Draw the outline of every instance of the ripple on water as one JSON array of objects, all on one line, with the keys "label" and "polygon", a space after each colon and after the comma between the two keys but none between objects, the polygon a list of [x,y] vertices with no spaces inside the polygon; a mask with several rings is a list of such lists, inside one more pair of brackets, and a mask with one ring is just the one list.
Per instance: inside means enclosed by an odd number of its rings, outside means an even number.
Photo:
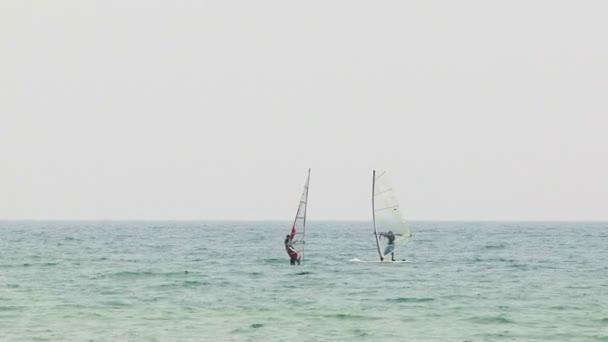
[{"label": "ripple on water", "polygon": [[515,322],[503,316],[477,316],[467,319],[467,320],[475,323],[486,324],[510,324],[515,323]]},{"label": "ripple on water", "polygon": [[339,314],[333,314],[323,315],[323,317],[328,318],[333,318],[341,320],[355,320],[359,321],[366,320],[372,321],[373,320],[379,320],[380,318],[378,317],[361,315],[351,314],[337,313]]},{"label": "ripple on water", "polygon": [[430,302],[435,300],[435,298],[421,297],[423,298],[407,297],[398,297],[394,298],[390,298],[386,299],[388,301],[406,303],[415,303]]},{"label": "ripple on water", "polygon": [[187,271],[171,272],[163,272],[141,271],[120,271],[122,272],[117,272],[98,275],[93,278],[120,278],[127,279],[140,278],[159,277],[164,278],[177,277],[181,277],[191,274]]}]

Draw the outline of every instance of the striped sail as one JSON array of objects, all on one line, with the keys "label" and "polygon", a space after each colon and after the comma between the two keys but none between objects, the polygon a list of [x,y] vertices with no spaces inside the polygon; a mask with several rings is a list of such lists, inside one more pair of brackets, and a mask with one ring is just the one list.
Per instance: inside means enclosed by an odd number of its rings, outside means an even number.
[{"label": "striped sail", "polygon": [[307,206],[308,192],[310,177],[310,169],[309,169],[304,188],[298,207],[298,208],[290,233],[290,242],[293,247],[297,250],[301,257],[301,262],[303,260],[305,237],[306,216]]}]

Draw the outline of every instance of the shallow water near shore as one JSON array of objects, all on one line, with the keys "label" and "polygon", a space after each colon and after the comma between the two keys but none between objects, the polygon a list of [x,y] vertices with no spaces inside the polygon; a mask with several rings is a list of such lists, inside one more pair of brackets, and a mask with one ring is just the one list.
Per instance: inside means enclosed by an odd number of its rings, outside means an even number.
[{"label": "shallow water near shore", "polygon": [[289,222],[233,221],[222,222],[154,221],[4,221],[0,223],[0,340],[77,341],[180,341],[193,340],[240,341],[379,341],[428,340],[474,341],[518,340],[527,341],[608,341],[608,222],[412,222],[413,239],[396,253],[396,258],[412,261],[398,264],[348,262],[352,259],[371,260],[377,259],[370,222],[308,221],[304,266],[290,266],[282,241],[290,226]]}]

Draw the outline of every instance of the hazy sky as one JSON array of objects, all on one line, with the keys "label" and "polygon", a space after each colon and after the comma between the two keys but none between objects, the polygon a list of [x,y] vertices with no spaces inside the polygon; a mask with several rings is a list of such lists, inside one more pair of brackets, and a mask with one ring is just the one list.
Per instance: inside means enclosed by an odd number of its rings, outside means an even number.
[{"label": "hazy sky", "polygon": [[370,219],[371,169],[384,168],[390,172],[406,217],[414,219],[608,219],[608,19],[607,1],[325,1],[44,1],[2,0],[0,4],[0,219],[293,219],[308,167],[312,167],[309,219]]}]

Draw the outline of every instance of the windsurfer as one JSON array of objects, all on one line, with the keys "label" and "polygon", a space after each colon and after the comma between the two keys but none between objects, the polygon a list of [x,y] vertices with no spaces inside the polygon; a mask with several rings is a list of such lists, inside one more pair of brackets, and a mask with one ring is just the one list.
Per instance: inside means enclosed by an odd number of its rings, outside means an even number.
[{"label": "windsurfer", "polygon": [[[394,251],[395,247],[394,243],[396,238],[396,236],[400,236],[403,234],[394,234],[390,229],[387,233],[383,232],[378,233],[379,236],[384,237],[388,239],[388,242],[385,248],[384,253],[385,256],[389,254],[390,252],[391,256],[391,260],[394,261]],[[384,258],[381,256],[380,258],[382,262]]]},{"label": "windsurfer", "polygon": [[300,265],[300,255],[292,245],[291,240],[292,240],[292,236],[290,235],[286,235],[285,242],[284,240],[285,248],[287,253],[290,257],[290,264],[293,265],[297,264]]}]

